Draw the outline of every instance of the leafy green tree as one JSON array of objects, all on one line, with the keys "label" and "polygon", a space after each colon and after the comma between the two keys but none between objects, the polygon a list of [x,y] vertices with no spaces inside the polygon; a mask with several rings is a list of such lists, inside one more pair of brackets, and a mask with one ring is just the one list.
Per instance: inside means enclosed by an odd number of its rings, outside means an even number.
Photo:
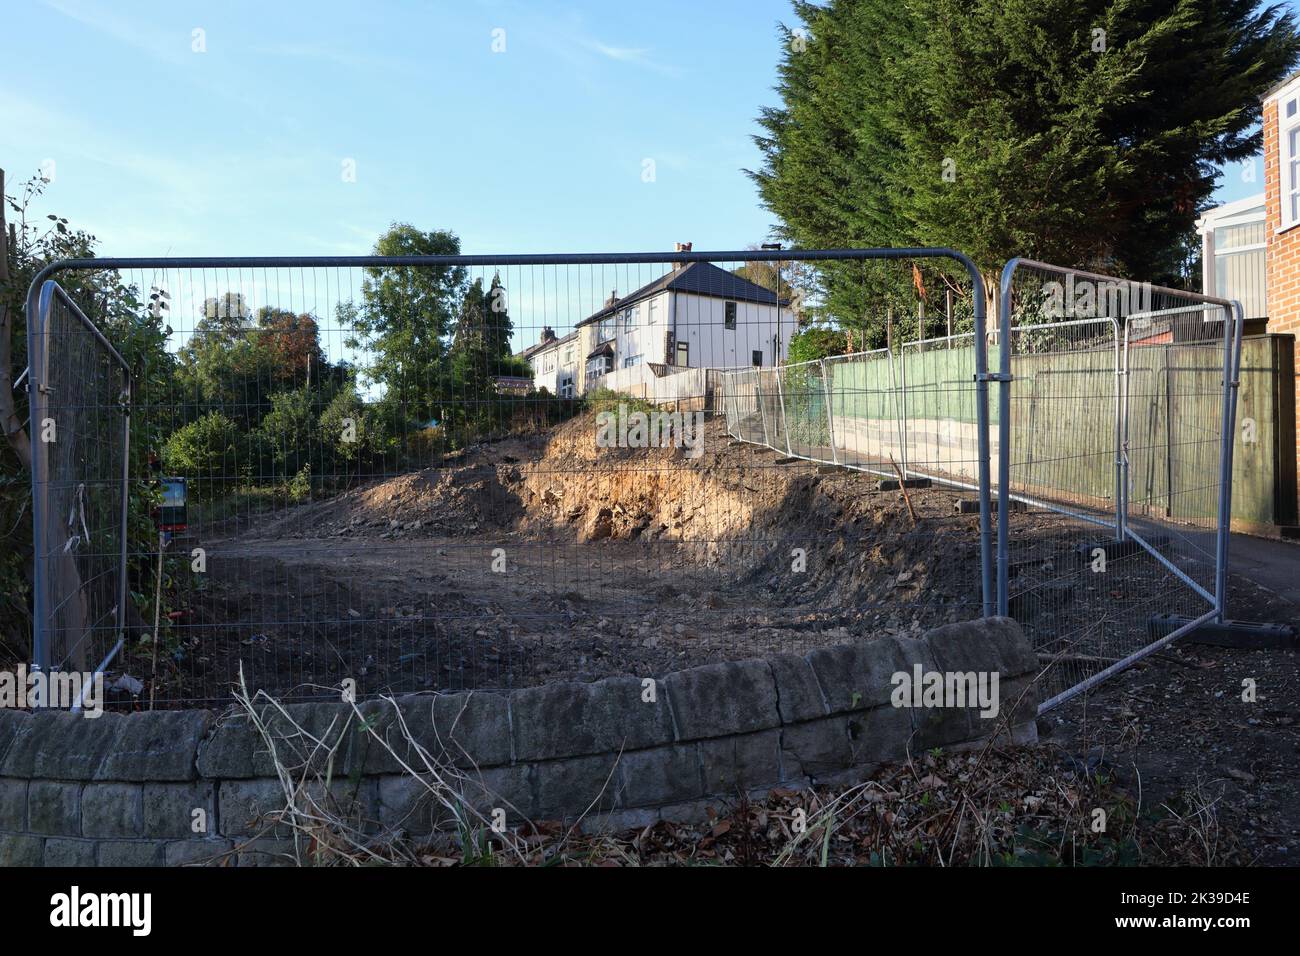
[{"label": "leafy green tree", "polygon": [[352,383],[338,390],[321,412],[318,421],[319,440],[328,458],[321,464],[336,472],[352,472],[372,457],[379,449],[378,443],[382,436],[374,414],[357,393]]},{"label": "leafy green tree", "polygon": [[511,355],[510,347],[513,325],[509,312],[508,294],[498,275],[494,275],[488,289],[484,291],[482,279],[477,279],[466,289],[459,312],[450,350],[451,370],[451,385],[454,396],[451,435],[454,444],[472,441],[504,426],[512,411],[510,400],[498,392],[497,379],[502,376],[532,376],[531,366]]},{"label": "leafy green tree", "polygon": [[795,363],[818,360],[829,356],[845,354],[849,350],[846,333],[842,330],[819,326],[802,329],[791,337],[788,349],[788,362]]},{"label": "leafy green tree", "polygon": [[178,356],[180,365],[178,372],[186,409],[185,422],[191,421],[207,409],[220,408],[248,432],[257,427],[264,407],[267,390],[272,386],[273,370],[270,356],[259,347],[258,334],[241,296],[234,293],[227,293],[205,301],[202,315]]},{"label": "leafy green tree", "polygon": [[[802,26],[782,29],[787,51],[780,67],[780,105],[761,111],[763,168],[752,173],[764,202],[779,218],[778,234],[804,246],[953,246],[973,256],[991,288],[1003,262],[1018,255],[1160,282],[1178,282],[1185,236],[1214,188],[1217,165],[1247,158],[1259,150],[1259,96],[1295,64],[1300,48],[1294,15],[1253,0],[877,0],[831,0],[823,5],[799,1],[794,8]],[[849,324],[880,327],[883,304],[901,318],[913,315],[918,299],[906,270],[853,264],[821,269],[828,311]],[[923,285],[934,291],[960,279],[922,263]]]},{"label": "leafy green tree", "polygon": [[269,397],[270,411],[264,416],[256,434],[260,455],[269,455],[275,477],[281,480],[290,477],[311,461],[314,441],[317,435],[318,410],[314,407],[313,394],[310,389],[302,388],[275,393]]},{"label": "leafy green tree", "polygon": [[236,422],[218,411],[212,411],[172,433],[164,446],[163,462],[170,472],[187,479],[189,493],[197,499],[210,501],[221,497],[238,484],[241,461],[242,432]]},{"label": "leafy green tree", "polygon": [[[366,350],[371,359],[366,375],[384,387],[407,419],[423,424],[444,414],[443,404],[448,398],[448,339],[465,291],[466,271],[463,267],[367,267],[361,290],[361,303],[340,302],[337,312],[340,321],[351,326],[357,333],[348,340],[349,347]],[[447,230],[421,232],[411,225],[397,223],[379,238],[373,250],[375,256],[454,255],[460,252],[459,238]]]},{"label": "leafy green tree", "polygon": [[326,361],[319,339],[319,327],[315,317],[307,313],[296,314],[291,311],[269,307],[258,310],[256,345],[265,354],[272,378],[278,384],[304,384],[311,388]]}]

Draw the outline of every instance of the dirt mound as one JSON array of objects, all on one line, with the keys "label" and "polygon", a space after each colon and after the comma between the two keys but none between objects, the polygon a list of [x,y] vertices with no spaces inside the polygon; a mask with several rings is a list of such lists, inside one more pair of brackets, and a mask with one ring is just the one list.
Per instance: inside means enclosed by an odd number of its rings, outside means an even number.
[{"label": "dirt mound", "polygon": [[588,412],[532,439],[478,446],[447,457],[434,467],[380,481],[327,500],[299,506],[257,526],[256,537],[422,539],[517,535],[527,541],[586,544],[609,542],[674,545],[676,557],[690,564],[726,571],[732,579],[797,604],[878,605],[892,609],[878,622],[904,631],[922,626],[920,618],[907,610],[916,604],[939,610],[942,621],[959,617],[956,609],[978,606],[977,519],[955,514],[951,492],[912,491],[915,523],[897,492],[877,492],[873,476],[778,459],[772,451],[731,441],[719,420],[709,421],[694,455],[685,448],[601,448],[594,414]]}]

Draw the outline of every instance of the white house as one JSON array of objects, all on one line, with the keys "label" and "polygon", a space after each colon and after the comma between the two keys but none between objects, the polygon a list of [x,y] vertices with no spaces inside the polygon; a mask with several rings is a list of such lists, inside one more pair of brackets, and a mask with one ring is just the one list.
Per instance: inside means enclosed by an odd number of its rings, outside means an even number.
[{"label": "white house", "polygon": [[533,388],[539,391],[543,389],[553,395],[569,398],[577,396],[580,380],[578,356],[578,334],[576,330],[558,339],[549,325],[543,329],[540,341],[517,356],[529,362],[533,371]]},{"label": "white house", "polygon": [[770,290],[707,262],[681,263],[661,277],[623,297],[612,294],[600,310],[577,323],[573,332],[560,339],[547,327],[540,342],[520,354],[533,366],[535,387],[559,395],[583,394],[611,372],[647,364],[679,369],[775,365],[784,360],[797,321],[787,302]]}]

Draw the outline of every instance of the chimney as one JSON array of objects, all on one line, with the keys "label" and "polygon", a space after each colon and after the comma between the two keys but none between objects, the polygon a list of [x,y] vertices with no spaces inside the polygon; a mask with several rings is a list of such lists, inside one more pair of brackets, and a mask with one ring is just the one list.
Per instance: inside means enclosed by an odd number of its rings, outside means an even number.
[{"label": "chimney", "polygon": [[604,306],[606,308],[611,308],[618,303],[617,289],[611,290],[611,291],[609,298],[605,301]]},{"label": "chimney", "polygon": [[556,336],[553,330],[550,326],[545,326],[542,331],[541,336],[541,343],[544,344],[555,340]]},{"label": "chimney", "polygon": [[[691,252],[693,244],[692,242],[677,242],[675,245],[675,252]],[[683,262],[674,262],[674,268],[683,268],[688,264]]]}]

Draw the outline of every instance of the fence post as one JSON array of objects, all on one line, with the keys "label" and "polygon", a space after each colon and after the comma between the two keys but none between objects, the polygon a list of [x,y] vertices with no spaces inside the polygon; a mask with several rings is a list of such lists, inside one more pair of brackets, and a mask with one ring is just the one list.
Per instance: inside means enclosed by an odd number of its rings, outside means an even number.
[{"label": "fence post", "polygon": [[[1242,307],[1239,301],[1233,300],[1231,310],[1225,310],[1224,394],[1221,431],[1220,478],[1220,491],[1218,525],[1218,538],[1216,544],[1215,604],[1216,620],[1223,622],[1225,614],[1231,515],[1231,495],[1236,415],[1239,387],[1241,342],[1244,320]],[[1230,316],[1234,328],[1227,328]]]},{"label": "fence post", "polygon": [[756,400],[760,411],[760,417],[763,428],[764,440],[764,444],[769,447],[772,447],[767,423],[767,419],[762,382],[762,370],[755,370],[754,375]]},{"label": "fence post", "polygon": [[[1020,259],[1013,259],[1005,265],[1002,276],[997,329],[999,346],[998,431],[999,452],[998,475],[997,559],[997,614],[1004,616],[1009,615],[1009,538],[1011,427],[1011,362],[1012,280]],[[981,432],[981,438],[987,437]]]},{"label": "fence post", "polygon": [[778,366],[775,371],[779,408],[782,428],[785,438],[786,451],[788,457],[794,457],[790,442],[789,428],[785,411],[783,390],[781,380],[782,367]]},{"label": "fence post", "polygon": [[830,387],[829,376],[825,358],[821,358],[819,362],[822,371],[823,385],[823,393],[827,411],[828,433],[832,454],[832,460],[836,465],[840,464],[836,446],[834,426],[833,421],[834,417],[833,413],[832,394]]},{"label": "fence post", "polygon": [[[991,481],[988,391],[987,318],[985,285],[981,273],[973,263],[967,263],[972,280],[973,324],[975,358],[978,473],[980,508],[982,595],[983,614],[988,617],[995,613],[995,585],[991,515]],[[1000,515],[1005,518],[1006,508],[1001,508]]]},{"label": "fence post", "polygon": [[[905,480],[908,475],[908,447],[907,440],[909,424],[909,414],[907,396],[907,367],[901,345],[898,357],[899,379],[900,427],[899,432],[899,455],[902,474]],[[893,369],[895,358],[891,347],[888,353],[890,357],[891,369]]]},{"label": "fence post", "polygon": [[28,382],[32,455],[32,517],[34,532],[33,578],[33,635],[32,660],[33,670],[49,672],[51,664],[51,650],[48,631],[49,622],[48,591],[49,585],[45,559],[49,551],[47,511],[48,477],[48,445],[39,439],[42,423],[47,416],[45,340],[45,317],[50,299],[44,285],[38,290],[34,282],[27,300],[26,315],[29,370]]},{"label": "fence post", "polygon": [[133,396],[133,384],[130,372],[123,368],[122,412],[123,416],[123,442],[121,480],[119,571],[119,584],[116,621],[118,640],[123,641],[126,635],[126,611],[128,595],[127,577],[130,482],[130,444],[131,412]]},{"label": "fence post", "polygon": [[1128,338],[1125,334],[1124,346],[1121,350],[1117,320],[1112,319],[1112,331],[1114,343],[1115,378],[1115,441],[1116,449],[1115,472],[1115,490],[1116,540],[1122,540],[1126,537],[1127,487],[1128,475],[1126,446],[1127,442],[1127,414]]}]

